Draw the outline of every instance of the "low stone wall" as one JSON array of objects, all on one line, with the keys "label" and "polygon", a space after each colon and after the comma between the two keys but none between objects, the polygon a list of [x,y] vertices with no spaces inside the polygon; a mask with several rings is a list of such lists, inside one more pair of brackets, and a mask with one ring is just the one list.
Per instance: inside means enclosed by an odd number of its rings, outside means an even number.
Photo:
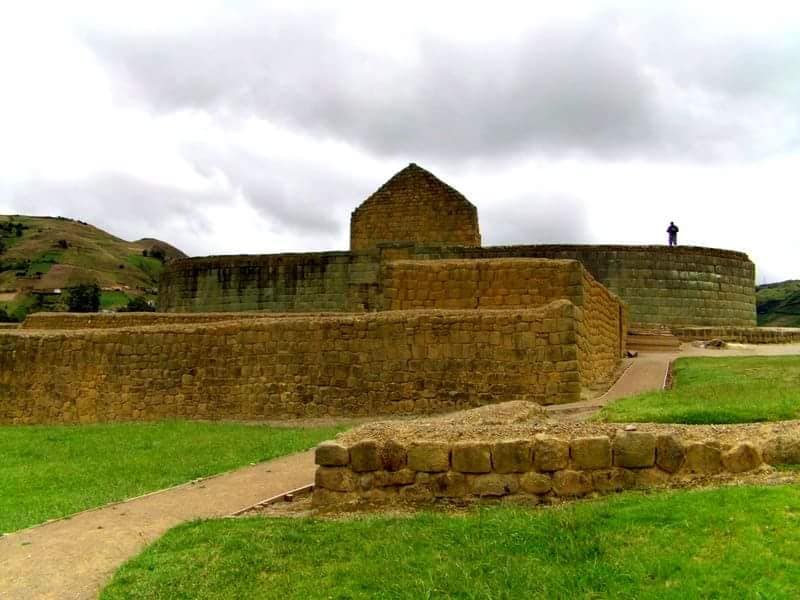
[{"label": "low stone wall", "polygon": [[549,404],[578,400],[581,387],[575,345],[575,306],[563,299],[536,310],[468,311],[417,311],[230,321],[214,323],[70,331],[23,330],[0,333],[0,424],[74,423],[175,418],[255,420],[273,418],[435,413],[517,399]]},{"label": "low stone wall", "polygon": [[261,311],[235,313],[226,312],[218,313],[159,313],[155,312],[105,313],[34,313],[28,316],[22,324],[22,329],[33,330],[74,330],[109,329],[177,324],[186,325],[238,320],[282,318],[288,316],[314,316],[319,313],[304,314],[300,313],[281,313]]},{"label": "low stone wall", "polygon": [[800,422],[778,424],[712,427],[688,426],[647,426],[645,431],[625,431],[619,426],[576,426],[572,432],[569,426],[518,426],[515,435],[503,430],[494,434],[491,424],[482,426],[478,435],[468,427],[460,427],[462,438],[445,435],[437,437],[435,423],[409,437],[378,436],[359,439],[357,432],[344,441],[322,443],[316,450],[317,468],[313,501],[316,506],[333,506],[349,503],[431,502],[435,500],[461,501],[503,497],[517,497],[535,501],[550,497],[579,497],[594,493],[609,493],[635,488],[661,487],[688,481],[733,476],[777,464],[800,464]]},{"label": "low stone wall", "polygon": [[724,341],[733,343],[760,344],[800,343],[800,328],[743,327],[671,327],[672,334],[684,342],[689,341],[720,339]]}]

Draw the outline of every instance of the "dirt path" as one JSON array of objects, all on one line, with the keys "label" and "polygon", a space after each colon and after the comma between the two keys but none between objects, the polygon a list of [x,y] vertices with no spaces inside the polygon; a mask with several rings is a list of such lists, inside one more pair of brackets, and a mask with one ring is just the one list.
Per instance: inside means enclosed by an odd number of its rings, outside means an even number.
[{"label": "dirt path", "polygon": [[58,599],[95,598],[104,583],[124,561],[135,555],[173,526],[193,519],[225,516],[267,498],[312,482],[314,474],[313,453],[308,452],[289,456],[118,504],[78,514],[70,518],[0,537],[0,598],[18,600],[38,598]]}]

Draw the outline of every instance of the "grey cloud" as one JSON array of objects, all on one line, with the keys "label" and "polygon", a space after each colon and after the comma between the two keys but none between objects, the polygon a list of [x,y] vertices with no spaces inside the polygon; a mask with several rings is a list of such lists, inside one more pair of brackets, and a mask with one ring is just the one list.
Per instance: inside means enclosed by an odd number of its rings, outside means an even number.
[{"label": "grey cloud", "polygon": [[274,229],[286,229],[300,233],[304,232],[310,235],[320,234],[333,237],[341,234],[349,212],[364,198],[364,188],[355,177],[348,177],[341,173],[317,164],[312,165],[305,162],[264,158],[244,148],[226,147],[221,148],[195,144],[184,148],[183,155],[199,173],[209,176],[216,172],[223,174],[231,187],[272,224]]},{"label": "grey cloud", "polygon": [[479,214],[484,245],[542,244],[555,243],[590,243],[593,239],[586,209],[579,199],[567,196],[531,194],[488,205],[484,204],[479,205]]},{"label": "grey cloud", "polygon": [[[418,58],[403,60],[369,54],[334,36],[330,16],[288,17],[254,13],[249,19],[225,20],[208,29],[168,37],[153,36],[107,37],[92,31],[84,37],[117,77],[117,94],[146,103],[153,111],[202,110],[222,115],[256,116],[300,130],[344,140],[382,155],[451,160],[510,156],[525,152],[554,154],[583,153],[606,157],[643,156],[713,158],[772,151],[775,143],[794,143],[797,131],[797,109],[787,90],[775,85],[786,64],[797,58],[788,49],[758,39],[718,46],[660,31],[652,24],[644,37],[629,35],[623,19],[603,17],[531,30],[523,39],[483,46],[449,43],[428,36],[417,39]],[[756,105],[741,116],[743,89],[750,95],[755,84],[771,102],[764,110],[767,119],[777,114],[787,126],[786,135],[769,147],[759,148],[757,128],[763,125]],[[697,60],[697,53],[708,50],[716,60]]]},{"label": "grey cloud", "polygon": [[165,241],[173,243],[186,252],[193,252],[199,249],[180,244],[187,242],[175,239],[168,227],[179,221],[182,230],[201,235],[209,231],[211,224],[203,212],[204,208],[220,200],[217,194],[205,191],[193,192],[144,181],[125,174],[108,173],[81,180],[66,181],[34,180],[21,185],[9,193],[9,201],[19,213],[46,216],[63,216],[83,220],[129,240],[145,237],[160,237]]}]

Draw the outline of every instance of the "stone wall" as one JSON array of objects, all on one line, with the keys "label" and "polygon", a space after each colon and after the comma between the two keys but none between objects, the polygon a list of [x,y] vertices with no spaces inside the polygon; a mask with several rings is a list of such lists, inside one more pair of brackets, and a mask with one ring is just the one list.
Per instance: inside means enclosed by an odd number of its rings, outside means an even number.
[{"label": "stone wall", "polygon": [[719,339],[728,342],[750,344],[765,344],[800,343],[800,328],[750,327],[671,327],[672,333],[682,341],[708,340]]},{"label": "stone wall", "polygon": [[755,265],[742,253],[697,247],[635,246],[555,246],[459,247],[422,246],[410,244],[385,244],[369,251],[239,257],[217,257],[176,261],[167,266],[162,277],[159,298],[159,309],[170,312],[203,312],[237,310],[316,311],[328,310],[347,311],[374,310],[383,303],[381,272],[383,265],[392,260],[531,258],[571,259],[580,261],[596,280],[620,297],[629,306],[631,323],[647,325],[658,324],[681,326],[755,326]]},{"label": "stone wall", "polygon": [[269,310],[283,312],[355,311],[372,309],[380,270],[380,255],[377,251],[354,254],[342,252],[248,256],[212,257],[174,261],[168,264],[162,276],[159,291],[159,309],[168,312],[204,312]]},{"label": "stone wall", "polygon": [[396,261],[385,263],[382,275],[383,307],[392,310],[443,308],[474,309],[528,308],[542,305],[558,299],[567,299],[578,308],[576,322],[578,362],[584,385],[590,385],[608,380],[624,352],[626,324],[624,304],[600,284],[576,260],[528,259],[456,260]]},{"label": "stone wall", "polygon": [[186,325],[236,320],[263,319],[275,319],[290,316],[317,316],[323,313],[281,313],[261,311],[234,313],[229,312],[213,313],[159,313],[155,312],[93,313],[31,313],[22,324],[22,328],[28,330],[70,330],[113,329],[131,327],[144,327],[175,324]]},{"label": "stone wall", "polygon": [[537,501],[560,497],[579,497],[594,493],[609,493],[628,489],[681,485],[695,481],[722,481],[773,465],[800,464],[800,423],[730,426],[727,431],[707,426],[646,425],[646,431],[625,431],[613,425],[570,426],[517,426],[518,432],[508,438],[506,428],[483,424],[477,437],[468,425],[453,429],[458,434],[437,436],[434,424],[411,435],[393,437],[389,427],[377,438],[350,435],[348,440],[322,443],[316,450],[317,468],[313,501],[316,506],[335,506],[348,503],[432,502],[436,500],[459,501],[506,497]]},{"label": "stone wall", "polygon": [[579,260],[598,281],[622,298],[629,307],[631,323],[643,324],[687,325],[727,325],[752,326],[756,324],[755,267],[746,254],[717,249],[683,246],[676,247],[658,246],[550,246],[515,246],[457,250],[447,249],[434,253],[434,257],[449,257],[455,254],[464,258],[531,257]]},{"label": "stone wall", "polygon": [[425,170],[412,163],[389,180],[351,214],[351,251],[373,248],[384,242],[406,241],[427,244],[481,246],[477,210],[463,195]]},{"label": "stone wall", "polygon": [[256,420],[270,418],[346,416],[440,412],[520,398],[544,404],[578,400],[580,383],[575,357],[575,306],[564,300],[533,310],[469,311],[419,311],[230,321],[215,323],[69,331],[20,330],[0,333],[0,424],[75,423],[175,418]]}]

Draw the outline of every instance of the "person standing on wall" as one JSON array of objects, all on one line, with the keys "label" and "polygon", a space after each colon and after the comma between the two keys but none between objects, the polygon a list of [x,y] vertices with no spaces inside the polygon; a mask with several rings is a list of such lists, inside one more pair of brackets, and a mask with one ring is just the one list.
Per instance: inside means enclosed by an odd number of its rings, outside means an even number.
[{"label": "person standing on wall", "polygon": [[667,230],[668,236],[668,240],[669,246],[677,246],[677,235],[679,228],[671,221],[669,226]]}]

